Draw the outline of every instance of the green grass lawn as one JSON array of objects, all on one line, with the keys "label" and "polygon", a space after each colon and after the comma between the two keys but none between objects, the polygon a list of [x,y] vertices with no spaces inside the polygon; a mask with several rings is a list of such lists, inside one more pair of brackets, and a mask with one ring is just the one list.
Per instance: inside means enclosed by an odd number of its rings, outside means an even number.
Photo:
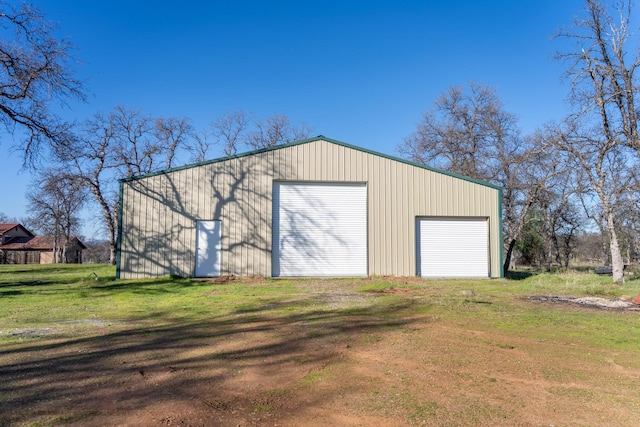
[{"label": "green grass lawn", "polygon": [[[598,415],[602,398],[627,421],[640,412],[640,397],[632,383],[640,368],[640,311],[620,311],[534,303],[525,297],[533,295],[595,296],[610,299],[640,294],[640,281],[630,277],[624,285],[612,285],[610,277],[581,272],[549,274],[515,273],[512,279],[480,280],[421,280],[417,278],[297,279],[236,279],[221,283],[168,277],[143,280],[115,280],[115,268],[104,265],[0,266],[0,383],[0,426],[5,415],[9,425],[56,425],[67,416],[100,423],[106,413],[90,405],[108,389],[121,401],[148,372],[189,373],[189,386],[171,383],[170,390],[203,388],[204,393],[215,393],[221,380],[233,391],[219,399],[242,395],[254,374],[268,385],[249,411],[246,403],[224,403],[235,410],[241,425],[259,425],[256,414],[275,414],[287,399],[278,396],[312,395],[326,390],[325,404],[341,410],[332,396],[341,392],[352,405],[345,414],[362,404],[378,417],[370,421],[383,425],[387,416],[399,425],[438,424],[496,424],[504,415],[510,425],[537,408],[522,403],[532,374],[537,382],[530,383],[537,396],[548,396],[548,406],[568,404],[576,393],[575,408],[585,417]],[[367,375],[381,376],[375,381],[360,378],[359,357],[376,357],[376,364],[367,364]],[[440,374],[433,386],[443,387],[429,394],[427,377]],[[627,376],[613,378],[611,367],[623,366]],[[170,395],[163,392],[140,401],[145,404]],[[3,413],[2,406],[11,405],[17,409]],[[51,378],[41,379],[41,372],[51,372]],[[281,374],[295,379],[281,382]],[[479,398],[471,394],[476,384]],[[266,382],[272,372],[276,379]],[[602,371],[602,379],[592,379]],[[528,423],[539,423],[538,417]]]},{"label": "green grass lawn", "polygon": [[[115,267],[103,265],[1,265],[0,273],[0,342],[15,341],[21,334],[11,334],[16,330],[74,324],[74,334],[86,322],[140,322],[158,324],[180,321],[195,321],[234,313],[276,316],[315,310],[332,310],[329,304],[311,303],[305,293],[314,289],[304,287],[304,280],[265,280],[258,283],[247,283],[237,280],[221,285],[203,281],[168,277],[143,280],[115,280]],[[600,330],[594,345],[618,345],[624,348],[638,343],[629,337],[630,328],[637,325],[636,319],[611,318],[606,311],[592,310],[568,314],[564,311],[550,310],[544,306],[517,303],[521,297],[534,294],[593,296],[613,299],[623,295],[637,296],[640,292],[640,280],[629,280],[622,286],[612,284],[609,277],[581,272],[555,274],[515,274],[521,280],[411,280],[406,284],[381,278],[333,280],[337,287],[341,281],[359,284],[356,289],[364,295],[392,289],[413,289],[421,294],[411,299],[410,311],[428,313],[460,322],[472,319],[476,328],[501,328],[515,333],[534,334],[541,337],[558,334],[557,325],[570,323],[574,326],[561,332],[570,336],[578,336],[581,330]],[[407,301],[397,294],[387,293],[384,298],[375,299],[379,312]]]}]

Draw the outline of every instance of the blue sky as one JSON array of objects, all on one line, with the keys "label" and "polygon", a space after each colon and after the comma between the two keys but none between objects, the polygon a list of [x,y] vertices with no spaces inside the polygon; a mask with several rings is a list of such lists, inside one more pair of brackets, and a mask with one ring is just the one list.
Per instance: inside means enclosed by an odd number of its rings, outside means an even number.
[{"label": "blue sky", "polygon": [[[303,1],[209,1],[33,0],[33,4],[59,26],[58,34],[66,37],[74,44],[78,75],[86,81],[87,102],[59,110],[64,117],[78,121],[120,105],[158,116],[188,117],[199,130],[224,113],[241,108],[261,118],[284,113],[294,122],[303,122],[313,128],[313,133],[396,156],[396,146],[413,130],[420,116],[447,87],[478,81],[496,88],[508,111],[517,115],[523,132],[528,134],[547,121],[561,118],[566,112],[567,85],[560,80],[564,65],[553,60],[554,53],[567,48],[564,42],[550,39],[560,27],[568,27],[584,5],[581,0],[419,1]],[[12,142],[2,134],[0,153],[6,161],[0,170],[0,212],[19,218],[28,215],[24,194],[31,176],[20,168],[20,156],[10,150]],[[88,225],[84,233],[91,238],[96,230]]]}]

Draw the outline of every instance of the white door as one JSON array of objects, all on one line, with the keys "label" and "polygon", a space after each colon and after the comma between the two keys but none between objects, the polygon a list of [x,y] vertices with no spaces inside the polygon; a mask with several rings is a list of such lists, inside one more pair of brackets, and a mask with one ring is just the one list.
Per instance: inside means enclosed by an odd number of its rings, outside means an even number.
[{"label": "white door", "polygon": [[416,225],[417,237],[418,275],[422,277],[480,277],[484,278],[489,276],[488,233],[487,220],[483,218],[418,218]]},{"label": "white door", "polygon": [[217,220],[211,220],[209,221],[197,221],[196,230],[197,234],[196,239],[196,260],[195,277],[218,277],[221,273],[220,261],[221,249],[221,222]]},{"label": "white door", "polygon": [[365,184],[305,183],[274,183],[273,236],[272,276],[367,276],[367,189]]}]

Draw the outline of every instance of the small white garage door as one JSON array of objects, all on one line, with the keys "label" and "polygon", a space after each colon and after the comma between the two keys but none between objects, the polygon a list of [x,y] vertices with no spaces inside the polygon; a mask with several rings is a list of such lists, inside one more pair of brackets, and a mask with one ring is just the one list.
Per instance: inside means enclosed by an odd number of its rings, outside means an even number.
[{"label": "small white garage door", "polygon": [[418,218],[416,226],[417,234],[418,275],[422,277],[489,277],[488,248],[488,235],[487,220],[483,218]]},{"label": "small white garage door", "polygon": [[197,221],[196,226],[196,260],[195,277],[218,277],[221,273],[220,263],[221,253],[221,221],[217,220],[211,220],[209,221]]},{"label": "small white garage door", "polygon": [[283,276],[367,276],[367,192],[365,184],[304,183],[274,183],[273,208],[273,242],[272,273],[274,277]]}]

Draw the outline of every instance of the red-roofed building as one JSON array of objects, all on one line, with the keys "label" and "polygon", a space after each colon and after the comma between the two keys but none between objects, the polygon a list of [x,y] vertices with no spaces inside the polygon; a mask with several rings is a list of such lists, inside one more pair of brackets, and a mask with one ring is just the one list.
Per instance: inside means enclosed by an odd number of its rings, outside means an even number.
[{"label": "red-roofed building", "polygon": [[[54,246],[54,238],[51,236],[36,236],[20,224],[12,223],[0,223],[0,264],[45,264],[53,262]],[[68,263],[82,263],[82,251],[87,248],[78,238],[72,237],[66,245],[64,249],[59,241],[58,245],[62,247],[56,248],[58,255],[59,262]]]},{"label": "red-roofed building", "polygon": [[36,236],[20,224],[16,223],[0,223],[0,245],[6,244],[17,238],[23,238],[30,239]]}]

